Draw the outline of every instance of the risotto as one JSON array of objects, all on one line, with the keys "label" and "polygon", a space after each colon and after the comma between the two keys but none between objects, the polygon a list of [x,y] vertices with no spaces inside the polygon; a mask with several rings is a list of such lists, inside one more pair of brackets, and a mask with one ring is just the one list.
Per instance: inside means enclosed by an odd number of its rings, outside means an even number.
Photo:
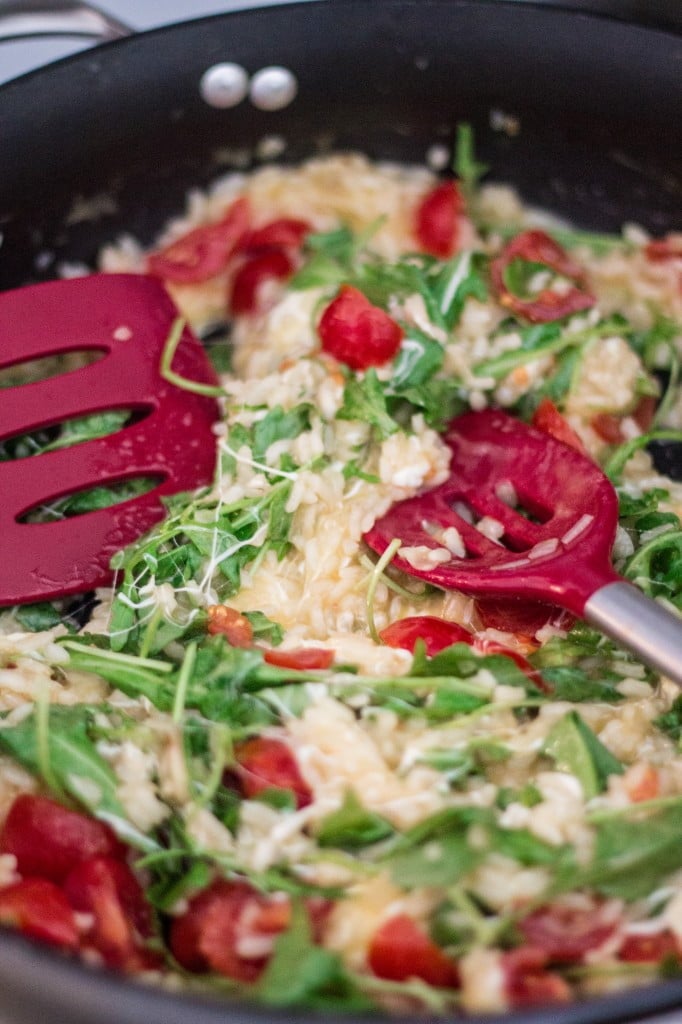
[{"label": "risotto", "polygon": [[[0,921],[86,961],[166,985],[214,989],[273,1005],[352,1010],[379,1008],[453,1015],[564,1001],[640,984],[680,971],[682,958],[682,700],[673,686],[599,634],[549,605],[472,598],[431,585],[377,560],[362,538],[396,502],[425,492],[449,478],[450,450],[441,435],[450,420],[464,411],[500,407],[598,462],[617,490],[621,516],[612,558],[620,573],[672,609],[682,606],[682,487],[653,466],[649,444],[676,438],[682,413],[677,377],[682,335],[682,235],[653,240],[633,225],[617,237],[586,235],[524,206],[509,188],[481,183],[463,128],[452,179],[436,179],[428,169],[375,164],[357,154],[227,176],[206,193],[197,193],[149,252],[125,237],[103,249],[99,270],[159,276],[220,370],[222,420],[216,425],[217,473],[212,487],[169,500],[166,521],[116,558],[117,586],[87,599],[5,609],[0,618]],[[56,438],[39,435],[0,444],[1,460],[37,453]],[[117,422],[93,416],[81,421],[77,440],[112,431]],[[432,547],[401,552],[414,569],[428,568]],[[475,524],[493,542],[504,530],[492,516]],[[445,558],[463,553],[456,529],[443,539]]]}]

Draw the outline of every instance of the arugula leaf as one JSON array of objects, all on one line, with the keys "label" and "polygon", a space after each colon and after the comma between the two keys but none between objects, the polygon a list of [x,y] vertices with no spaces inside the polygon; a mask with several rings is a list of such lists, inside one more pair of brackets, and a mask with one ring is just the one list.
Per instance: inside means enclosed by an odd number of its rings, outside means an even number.
[{"label": "arugula leaf", "polygon": [[267,642],[274,646],[278,646],[282,641],[284,633],[282,628],[279,624],[268,617],[260,610],[243,612],[244,616],[250,623],[252,627],[254,639]]},{"label": "arugula leaf", "polygon": [[467,298],[474,297],[483,303],[488,297],[488,286],[483,275],[484,269],[485,257],[470,250],[464,250],[450,260],[435,265],[431,272],[426,277],[426,286],[421,289],[430,317],[437,324],[450,332],[459,320]]},{"label": "arugula leaf", "polygon": [[613,774],[622,774],[624,770],[622,765],[599,740],[577,712],[569,712],[553,726],[547,736],[544,746],[544,752],[554,760],[558,770],[572,773],[581,784],[586,799],[590,799],[605,790],[608,777]]},{"label": "arugula leaf", "polygon": [[256,422],[252,429],[252,450],[255,461],[263,463],[268,449],[276,441],[295,438],[305,431],[310,429],[310,417],[311,407],[306,404],[301,404],[286,412],[280,405],[272,407],[264,417]]},{"label": "arugula leaf", "polygon": [[478,188],[480,179],[488,170],[488,166],[475,160],[474,137],[472,126],[466,122],[460,122],[457,126],[456,142],[453,169],[459,180],[464,197],[470,203]]},{"label": "arugula leaf", "polygon": [[363,377],[349,376],[344,389],[343,405],[336,415],[340,420],[357,420],[371,425],[378,440],[384,440],[399,430],[399,426],[388,412],[384,387],[374,369],[369,369]]},{"label": "arugula leaf", "polygon": [[682,738],[682,693],[673,700],[673,702],[669,710],[655,719],[654,724],[665,733],[674,741],[679,743]]},{"label": "arugula leaf", "polygon": [[618,691],[614,682],[606,678],[590,678],[581,668],[564,665],[543,669],[542,678],[552,689],[552,699],[576,703],[598,701],[617,703],[624,699],[623,694]]},{"label": "arugula leaf", "polygon": [[[149,850],[157,848],[154,840],[140,832],[128,819],[125,811],[117,796],[118,781],[112,769],[99,753],[89,735],[94,709],[84,705],[50,705],[48,720],[47,749],[51,778],[55,780],[63,792],[67,793],[94,816],[109,824],[121,839],[140,849]],[[12,756],[34,775],[42,777],[42,758],[38,734],[37,711],[33,712],[14,726],[3,723],[0,729],[0,748]]]},{"label": "arugula leaf", "polygon": [[50,602],[38,602],[17,607],[15,614],[18,622],[27,630],[35,633],[54,628],[62,623],[62,617],[56,607]]},{"label": "arugula leaf", "polygon": [[351,850],[360,849],[385,839],[395,832],[388,821],[379,815],[366,809],[352,790],[348,790],[341,807],[322,820],[316,839],[319,845],[324,847],[331,846]]},{"label": "arugula leaf", "polygon": [[390,387],[393,392],[399,393],[406,388],[417,387],[426,383],[441,369],[445,354],[443,346],[437,341],[413,326],[407,328],[399,352],[394,361]]}]

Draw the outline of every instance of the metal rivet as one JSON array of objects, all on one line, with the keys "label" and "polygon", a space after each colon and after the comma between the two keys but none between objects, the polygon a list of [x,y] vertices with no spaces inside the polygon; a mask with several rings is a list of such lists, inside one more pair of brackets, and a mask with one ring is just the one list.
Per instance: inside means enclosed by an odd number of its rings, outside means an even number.
[{"label": "metal rivet", "polygon": [[282,109],[290,104],[297,94],[298,86],[296,79],[292,72],[286,68],[277,66],[262,68],[253,76],[249,92],[251,101],[258,109],[266,111],[274,111]]},{"label": "metal rivet", "polygon": [[249,86],[249,79],[246,70],[240,65],[233,63],[219,63],[207,69],[202,76],[199,87],[201,95],[207,104],[215,108],[224,109],[236,106],[246,97]]}]

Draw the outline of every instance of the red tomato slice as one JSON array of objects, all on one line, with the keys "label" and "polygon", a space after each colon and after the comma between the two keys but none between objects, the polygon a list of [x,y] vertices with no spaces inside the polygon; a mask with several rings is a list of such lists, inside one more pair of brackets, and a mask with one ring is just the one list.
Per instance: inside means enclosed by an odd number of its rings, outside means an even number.
[{"label": "red tomato slice", "polygon": [[368,963],[374,974],[388,980],[403,981],[413,978],[418,978],[430,985],[441,987],[458,987],[459,976],[456,964],[428,936],[407,914],[399,914],[385,921],[373,936],[368,953]]},{"label": "red tomato slice", "polygon": [[360,370],[382,365],[395,356],[399,348],[403,333],[399,325],[383,310],[375,306],[357,289],[349,285],[343,285],[337,296],[325,310],[318,326],[323,351],[355,370]]},{"label": "red tomato slice", "polygon": [[532,912],[517,925],[530,946],[540,948],[548,959],[557,963],[579,963],[586,953],[599,947],[613,935],[620,922],[611,911],[606,912],[603,905],[595,903],[592,907],[578,909],[566,904],[554,903]]},{"label": "red tomato slice", "polygon": [[598,413],[593,416],[590,421],[590,425],[600,438],[609,444],[620,444],[624,439],[622,432],[622,418],[609,413]]},{"label": "red tomato slice", "polygon": [[153,935],[153,914],[139,883],[126,863],[106,857],[96,857],[79,864],[70,872],[64,884],[64,891],[69,902],[75,910],[92,915],[93,922],[84,939],[84,943],[97,950],[109,966],[131,971],[140,968],[140,954],[143,950],[143,940]]},{"label": "red tomato slice", "polygon": [[568,423],[551,400],[547,398],[543,398],[536,409],[532,419],[532,426],[539,430],[568,445],[587,457],[589,456],[579,436]]},{"label": "red tomato slice", "polygon": [[42,878],[27,878],[0,890],[0,923],[17,929],[31,938],[67,949],[78,948],[79,938],[74,913],[64,893],[52,882]]},{"label": "red tomato slice", "polygon": [[247,648],[252,647],[253,637],[253,629],[249,620],[236,609],[223,605],[212,605],[207,608],[208,618],[207,631],[210,635],[224,635],[227,639],[229,644],[234,647]]},{"label": "red tomato slice", "polygon": [[234,751],[237,761],[236,771],[244,794],[247,798],[251,798],[268,789],[275,788],[287,790],[294,794],[298,810],[312,802],[312,792],[302,777],[293,753],[285,743],[277,739],[258,737],[239,744]]},{"label": "red tomato slice", "polygon": [[478,598],[476,602],[477,613],[484,627],[512,633],[530,646],[537,646],[532,639],[538,631],[549,623],[568,629],[573,619],[565,612],[553,606],[538,602],[500,598]]},{"label": "red tomato slice", "polygon": [[[587,289],[583,269],[555,241],[541,230],[524,231],[512,239],[498,257],[492,261],[490,269],[492,282],[499,302],[517,315],[533,323],[550,322],[592,307],[597,300]],[[575,283],[564,295],[547,288],[532,298],[522,298],[511,292],[505,283],[505,270],[515,259],[541,264]]]},{"label": "red tomato slice", "polygon": [[234,202],[219,222],[201,226],[191,231],[163,249],[149,255],[147,259],[147,270],[152,275],[171,282],[188,284],[202,282],[216,275],[225,269],[230,258],[240,244],[249,227],[250,205],[244,197]]},{"label": "red tomato slice", "polygon": [[449,259],[456,251],[458,239],[458,217],[462,211],[462,200],[455,181],[446,181],[435,187],[422,199],[416,211],[414,232],[422,250],[439,258]]},{"label": "red tomato slice", "polygon": [[386,645],[396,648],[401,648],[414,652],[418,640],[422,640],[425,644],[427,656],[431,657],[440,651],[458,642],[474,643],[474,635],[459,624],[434,616],[414,616],[395,621],[380,631],[379,636]]},{"label": "red tomato slice", "polygon": [[273,649],[264,651],[264,659],[268,664],[284,668],[302,671],[311,670],[321,670],[329,668],[334,663],[334,652],[330,650],[321,648],[302,648],[294,650],[283,650]]},{"label": "red tomato slice", "polygon": [[663,960],[674,957],[680,960],[682,951],[675,935],[669,929],[652,934],[646,935],[631,934],[626,935],[618,953],[619,960],[635,963],[658,963]]},{"label": "red tomato slice", "polygon": [[299,249],[305,237],[311,230],[311,226],[307,221],[291,218],[281,218],[272,221],[260,228],[251,230],[243,239],[241,247],[244,252],[252,253],[262,249],[282,248]]},{"label": "red tomato slice", "polygon": [[184,968],[193,972],[215,971],[230,978],[247,983],[256,981],[264,968],[271,953],[274,938],[289,926],[291,907],[288,898],[267,896],[256,891],[247,884],[218,879],[191,900],[187,911],[173,922],[170,934],[170,944],[173,955]]},{"label": "red tomato slice", "polygon": [[24,794],[15,799],[0,832],[0,852],[13,854],[17,859],[17,868],[20,874],[27,876],[37,876],[58,882],[62,881],[73,867],[82,861],[95,856],[123,857],[125,850],[110,828],[97,820],[66,808],[47,797]]},{"label": "red tomato slice", "polygon": [[522,947],[502,954],[501,964],[504,975],[506,995],[512,1008],[536,1006],[556,1002],[568,1002],[571,998],[571,991],[569,986],[560,975],[546,970],[547,956],[542,949]]},{"label": "red tomato slice", "polygon": [[661,262],[673,259],[682,259],[682,234],[678,234],[665,238],[652,241],[645,246],[645,252],[647,259],[653,262]]},{"label": "red tomato slice", "polygon": [[228,304],[230,312],[234,315],[252,314],[258,310],[260,289],[265,282],[273,280],[284,280],[291,276],[295,267],[294,260],[281,249],[266,249],[247,259],[236,273],[232,282]]}]

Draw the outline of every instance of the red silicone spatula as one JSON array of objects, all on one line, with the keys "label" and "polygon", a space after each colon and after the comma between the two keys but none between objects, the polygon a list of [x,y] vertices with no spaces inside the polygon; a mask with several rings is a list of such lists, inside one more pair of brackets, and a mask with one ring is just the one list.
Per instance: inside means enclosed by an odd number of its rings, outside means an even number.
[{"label": "red silicone spatula", "polygon": [[[528,598],[553,603],[580,616],[682,686],[682,621],[615,574],[610,557],[617,525],[618,502],[614,487],[595,463],[569,446],[500,411],[487,411],[463,415],[451,422],[444,438],[452,451],[450,479],[432,491],[394,505],[364,537],[369,546],[381,555],[396,537],[402,544],[392,563],[405,572],[439,586],[482,597]],[[499,539],[490,539],[490,518],[504,529]]]},{"label": "red silicone spatula", "polygon": [[[0,369],[49,356],[96,350],[103,357],[82,368],[28,384],[0,389],[0,441],[105,410],[129,410],[136,414],[130,424],[111,435],[31,457],[0,463],[0,606],[56,598],[107,584],[113,577],[108,565],[113,554],[148,530],[166,514],[160,498],[211,482],[217,452],[212,426],[218,415],[217,401],[171,383],[159,374],[161,358],[178,311],[160,282],[141,275],[99,275],[32,286],[0,294]],[[74,517],[47,522],[21,522],[30,510],[97,485],[109,485],[136,477],[152,477],[159,481],[151,491],[113,506]],[[216,384],[215,376],[199,342],[185,327],[171,367],[180,377],[203,384]]]}]

